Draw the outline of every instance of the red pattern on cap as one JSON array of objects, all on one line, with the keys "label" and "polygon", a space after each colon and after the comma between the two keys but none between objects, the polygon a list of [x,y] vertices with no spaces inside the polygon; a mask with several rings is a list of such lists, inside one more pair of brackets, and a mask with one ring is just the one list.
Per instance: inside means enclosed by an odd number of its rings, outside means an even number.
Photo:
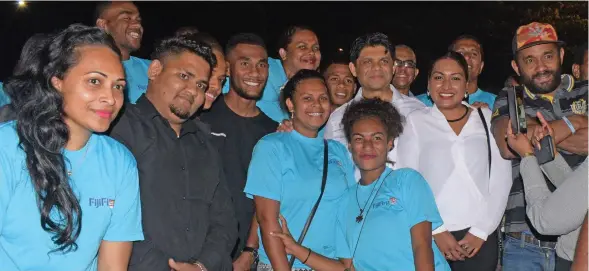
[{"label": "red pattern on cap", "polygon": [[521,48],[532,43],[541,42],[558,42],[557,34],[554,28],[549,24],[545,24],[534,22],[527,25],[519,27],[517,31],[517,49]]}]

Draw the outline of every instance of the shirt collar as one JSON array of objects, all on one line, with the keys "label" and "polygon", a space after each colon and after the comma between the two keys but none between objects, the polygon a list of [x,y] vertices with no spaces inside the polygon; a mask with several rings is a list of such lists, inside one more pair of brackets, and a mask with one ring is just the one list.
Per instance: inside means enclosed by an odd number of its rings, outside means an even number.
[{"label": "shirt collar", "polygon": [[[408,96],[406,96],[401,93],[391,84],[389,86],[393,94],[392,100],[389,102],[394,103],[397,101],[405,99]],[[363,99],[362,92],[363,94],[363,88],[361,87],[358,91],[356,95],[353,100],[356,102],[357,101],[359,101]]]},{"label": "shirt collar", "polygon": [[[152,103],[146,96],[147,95],[143,94],[137,101],[135,105],[140,111],[141,116],[147,119],[151,120],[158,116],[168,125],[169,125],[168,121],[160,114]],[[199,130],[207,129],[206,125],[198,120],[191,118],[183,123],[181,128],[180,137],[188,133],[195,133]],[[199,127],[202,125],[204,127]]]},{"label": "shirt collar", "polygon": [[[562,74],[561,77],[561,81],[560,85],[556,88],[555,94],[558,92],[564,92],[562,91],[570,92],[573,88],[574,84],[574,80],[571,75],[566,74]],[[536,94],[532,93],[524,84],[524,91],[526,95],[530,98],[534,100],[538,98],[537,97]],[[540,97],[550,101],[551,102],[552,102],[553,96],[546,95],[542,94],[539,94]]]},{"label": "shirt collar", "polygon": [[476,88],[478,89],[473,93],[468,96],[472,97],[476,97],[482,94],[483,92],[480,88]]}]

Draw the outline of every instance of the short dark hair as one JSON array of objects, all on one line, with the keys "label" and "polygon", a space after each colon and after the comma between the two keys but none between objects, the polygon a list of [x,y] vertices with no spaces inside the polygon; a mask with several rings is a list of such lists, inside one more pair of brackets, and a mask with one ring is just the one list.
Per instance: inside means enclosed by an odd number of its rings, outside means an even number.
[{"label": "short dark hair", "polygon": [[385,47],[387,53],[389,51],[393,59],[395,58],[395,51],[387,35],[379,32],[375,32],[377,33],[372,33],[361,36],[355,39],[355,40],[352,44],[350,54],[350,62],[356,63],[361,51],[366,47],[370,46],[371,47],[381,46]]},{"label": "short dark hair", "polygon": [[263,39],[258,35],[254,33],[239,33],[230,37],[225,47],[225,55],[229,55],[230,52],[236,47],[241,44],[255,45],[264,48],[267,52],[267,48],[265,43]]},{"label": "short dark hair", "polygon": [[294,25],[286,28],[281,35],[279,39],[277,44],[278,48],[282,48],[286,50],[286,49],[291,42],[292,42],[292,38],[297,31],[307,30],[312,32],[315,33],[310,27],[303,25]]},{"label": "short dark hair", "polygon": [[324,74],[331,65],[336,64],[346,65],[346,67],[349,63],[349,57],[343,52],[337,52],[331,54],[325,58],[322,58],[322,64],[320,68],[320,72]]},{"label": "short dark hair", "polygon": [[223,47],[215,37],[214,37],[210,34],[206,32],[198,32],[193,36],[197,41],[201,41],[207,44],[213,48],[211,49],[215,49],[221,52],[223,52]]},{"label": "short dark hair", "polygon": [[434,60],[431,65],[428,74],[428,79],[430,78],[433,71],[434,66],[439,60],[446,59],[451,59],[458,63],[464,72],[466,81],[470,80],[469,79],[468,68],[468,64],[466,60],[463,55],[452,50],[451,50],[447,52],[447,53],[440,57]]},{"label": "short dark hair", "polygon": [[472,35],[466,34],[464,34],[459,36],[449,45],[448,50],[451,51],[455,51],[454,47],[456,44],[457,43],[462,40],[472,40],[476,42],[479,46],[480,48],[481,60],[484,60],[484,54],[483,45],[480,40],[476,37]]},{"label": "short dark hair", "polygon": [[111,6],[112,2],[113,1],[100,1],[96,4],[94,12],[94,22],[91,22],[94,24],[98,19],[102,18],[103,13]]},{"label": "short dark hair", "polygon": [[586,41],[582,46],[578,46],[576,49],[574,53],[573,64],[583,65],[585,54],[587,54],[588,50],[588,44]]},{"label": "short dark hair", "polygon": [[354,124],[360,120],[372,117],[379,119],[387,131],[388,140],[393,140],[401,135],[404,129],[403,125],[404,119],[397,109],[390,103],[377,98],[370,99],[364,99],[354,102],[349,106],[347,108],[342,119],[342,123],[347,141],[351,143],[352,129]]},{"label": "short dark hair", "polygon": [[184,52],[188,52],[193,53],[203,58],[210,66],[211,72],[215,66],[216,68],[216,59],[212,52],[211,46],[201,41],[195,40],[190,39],[183,36],[174,36],[172,37],[166,38],[158,42],[151,56],[152,60],[161,60],[166,57],[170,55],[175,55],[180,54]]},{"label": "short dark hair", "polygon": [[291,78],[288,81],[284,87],[281,92],[280,102],[283,110],[288,112],[288,108],[286,104],[287,99],[292,99],[294,96],[296,90],[296,86],[301,82],[305,80],[312,79],[320,79],[325,85],[325,80],[321,74],[315,70],[301,69]]},{"label": "short dark hair", "polygon": [[175,36],[183,36],[194,35],[200,32],[197,27],[191,26],[185,26],[178,28],[175,32]]}]

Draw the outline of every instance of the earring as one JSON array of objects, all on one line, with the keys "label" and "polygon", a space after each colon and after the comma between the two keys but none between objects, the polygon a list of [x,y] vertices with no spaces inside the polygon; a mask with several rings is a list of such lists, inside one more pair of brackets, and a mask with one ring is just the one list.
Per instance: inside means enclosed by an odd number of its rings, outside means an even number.
[{"label": "earring", "polygon": [[291,119],[294,119],[294,111],[291,111]]},{"label": "earring", "polygon": [[426,93],[427,96],[430,97],[431,97],[429,89]]},{"label": "earring", "polygon": [[466,91],[464,97],[466,99],[468,98],[468,94]]}]

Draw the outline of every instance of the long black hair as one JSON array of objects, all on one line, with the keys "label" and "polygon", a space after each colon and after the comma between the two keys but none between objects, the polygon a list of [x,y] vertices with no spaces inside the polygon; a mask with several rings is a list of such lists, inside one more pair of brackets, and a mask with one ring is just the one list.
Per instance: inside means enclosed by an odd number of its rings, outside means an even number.
[{"label": "long black hair", "polygon": [[[61,94],[50,84],[53,77],[63,79],[68,70],[76,64],[79,56],[77,49],[86,45],[102,45],[108,47],[120,56],[120,52],[110,36],[98,28],[74,24],[56,34],[49,36],[40,50],[31,50],[26,62],[6,82],[7,89],[16,112],[16,129],[19,139],[19,145],[26,155],[26,165],[37,196],[37,204],[41,215],[40,220],[41,226],[45,231],[55,234],[52,238],[57,247],[54,251],[69,251],[78,249],[76,242],[81,230],[81,220],[82,212],[79,202],[70,185],[62,152],[69,137],[69,130],[64,121],[63,99]],[[60,216],[50,217],[56,210]]]}]

